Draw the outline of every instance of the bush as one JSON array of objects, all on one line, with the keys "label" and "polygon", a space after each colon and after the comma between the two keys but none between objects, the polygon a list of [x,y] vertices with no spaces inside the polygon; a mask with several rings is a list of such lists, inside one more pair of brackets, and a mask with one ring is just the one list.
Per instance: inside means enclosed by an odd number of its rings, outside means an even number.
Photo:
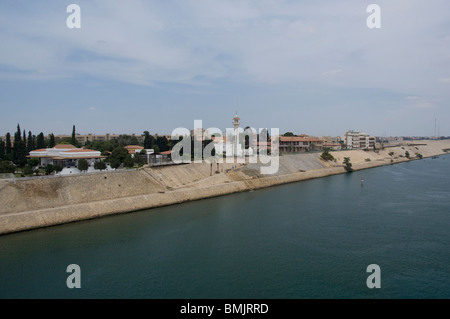
[{"label": "bush", "polygon": [[389,155],[392,156],[394,155],[394,152],[390,151],[392,152],[389,152]]},{"label": "bush", "polygon": [[348,157],[344,157],[344,159],[343,164],[345,165],[344,168],[345,168],[347,172],[352,172],[353,170],[352,165],[350,161],[350,158]]},{"label": "bush", "polygon": [[62,171],[63,167],[60,165],[54,165],[54,168],[55,172],[59,173],[60,172]]},{"label": "bush", "polygon": [[30,158],[28,161],[28,166],[33,167],[37,166],[41,163],[40,162],[38,158]]},{"label": "bush", "polygon": [[410,155],[408,151],[405,152],[405,157],[409,159],[410,157]]},{"label": "bush", "polygon": [[130,154],[128,154],[126,158],[124,160],[124,166],[130,168],[134,167],[134,161]]},{"label": "bush", "polygon": [[136,153],[135,155],[134,153],[134,158],[133,160],[135,164],[140,165],[144,163],[143,156],[142,158],[141,153]]},{"label": "bush", "polygon": [[122,146],[118,146],[120,147],[117,147],[113,150],[111,155],[110,158],[113,159],[113,158],[118,159],[121,163],[130,155],[127,150]]},{"label": "bush", "polygon": [[121,164],[120,160],[116,158],[111,158],[110,161],[110,166],[115,169],[117,169]]},{"label": "bush", "polygon": [[323,153],[321,154],[320,158],[325,161],[333,161],[334,159],[333,155],[329,153],[329,149],[325,149]]},{"label": "bush", "polygon": [[23,172],[24,174],[30,176],[31,174],[32,176],[34,172],[32,168],[33,167],[31,167],[27,165],[27,166],[24,167]]},{"label": "bush", "polygon": [[103,170],[107,168],[105,167],[107,167],[105,162],[101,161],[97,162],[94,163],[94,168],[99,170]]},{"label": "bush", "polygon": [[372,160],[370,158],[366,158],[365,160],[366,162],[370,162]]},{"label": "bush", "polygon": [[79,159],[78,162],[77,166],[80,171],[84,171],[88,170],[89,166],[88,161],[85,159]]},{"label": "bush", "polygon": [[55,170],[53,165],[52,164],[48,164],[45,168],[45,172],[47,176],[48,175],[50,174]]},{"label": "bush", "polygon": [[0,173],[14,173],[16,168],[14,164],[10,161],[5,160],[0,162]]}]

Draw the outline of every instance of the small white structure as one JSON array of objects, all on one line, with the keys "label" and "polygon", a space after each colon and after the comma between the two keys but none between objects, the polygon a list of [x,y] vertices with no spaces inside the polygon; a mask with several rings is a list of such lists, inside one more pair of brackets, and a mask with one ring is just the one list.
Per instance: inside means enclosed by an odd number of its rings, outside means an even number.
[{"label": "small white structure", "polygon": [[125,148],[131,156],[133,158],[134,158],[135,154],[140,153],[144,148],[142,146],[136,145],[126,145]]},{"label": "small white structure", "polygon": [[143,152],[143,155],[150,155],[154,154],[154,149],[143,149],[139,151],[137,150],[136,149],[136,153],[140,153],[141,155]]}]

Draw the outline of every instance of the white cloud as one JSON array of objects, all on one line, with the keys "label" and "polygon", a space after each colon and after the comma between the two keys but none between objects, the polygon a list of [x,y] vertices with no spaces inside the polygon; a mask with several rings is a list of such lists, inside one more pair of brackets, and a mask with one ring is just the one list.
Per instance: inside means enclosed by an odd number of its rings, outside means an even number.
[{"label": "white cloud", "polygon": [[340,69],[337,69],[333,70],[327,71],[322,74],[322,76],[327,78],[338,74],[342,72],[342,70]]},{"label": "white cloud", "polygon": [[419,109],[427,109],[434,108],[434,105],[432,103],[425,101],[422,101],[409,105],[410,108]]},{"label": "white cloud", "polygon": [[413,96],[408,96],[405,98],[407,107],[411,109],[428,109],[435,108],[436,105],[434,99],[429,97]]},{"label": "white cloud", "polygon": [[[437,5],[424,4],[416,1],[396,3],[381,1],[383,28],[379,30],[368,30],[364,22],[367,16],[364,5],[352,1],[303,3],[284,1],[177,1],[171,5],[161,2],[134,1],[130,2],[106,1],[80,2],[82,13],[82,30],[69,30],[65,25],[66,11],[55,2],[32,14],[17,16],[18,12],[12,9],[13,15],[6,14],[1,26],[10,31],[0,33],[0,41],[8,44],[0,54],[1,64],[22,70],[44,70],[48,78],[84,74],[98,77],[148,85],[158,82],[195,83],[195,78],[213,79],[236,77],[242,79],[280,83],[294,81],[318,81],[340,73],[340,82],[350,85],[426,90],[431,66],[423,61],[432,61],[438,67],[441,52],[423,44],[433,42],[433,30],[449,16]],[[67,57],[78,51],[90,52],[97,57],[91,61],[68,61]],[[230,56],[233,60],[228,65],[220,56]],[[433,19],[428,18],[432,13],[436,14]],[[422,19],[411,19],[418,15]]]},{"label": "white cloud", "polygon": [[450,18],[446,0],[435,0],[432,4],[416,0],[400,1],[379,0],[382,11],[382,28],[377,31],[366,27],[366,4],[348,0],[336,2],[326,1],[289,1],[255,0],[239,1],[187,0],[171,2],[155,1],[80,1],[82,29],[67,29],[65,7],[56,1],[36,4],[29,10],[22,12],[3,3],[0,7],[3,15],[0,25],[0,42],[5,44],[0,51],[0,78],[39,80],[76,77],[85,77],[151,86],[161,83],[189,84],[200,86],[214,85],[216,79],[254,84],[267,83],[273,85],[312,83],[317,87],[332,82],[336,86],[383,89],[412,97],[407,100],[412,108],[429,108],[438,103],[426,101],[417,97],[438,95],[448,97],[445,85],[435,85],[438,77],[440,83],[450,83],[447,72],[450,67],[448,56],[448,32],[445,27]]}]

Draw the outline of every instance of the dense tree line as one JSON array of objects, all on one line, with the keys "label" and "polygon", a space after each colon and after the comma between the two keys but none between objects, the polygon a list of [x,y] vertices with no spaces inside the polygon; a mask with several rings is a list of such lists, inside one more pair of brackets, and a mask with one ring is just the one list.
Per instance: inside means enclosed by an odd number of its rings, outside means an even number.
[{"label": "dense tree line", "polygon": [[17,130],[14,135],[13,140],[10,132],[7,132],[4,140],[0,137],[0,173],[13,173],[17,167],[22,168],[23,172],[29,172],[32,166],[37,166],[36,159],[28,159],[29,152],[38,149],[51,148],[56,145],[54,134],[50,134],[48,138],[45,138],[43,133],[41,131],[37,136],[33,135],[31,131],[26,132],[26,130],[21,131],[20,124],[17,125]]},{"label": "dense tree line", "polygon": [[[21,168],[26,175],[31,175],[39,164],[39,160],[26,158],[29,152],[38,149],[52,148],[57,144],[71,144],[77,147],[82,147],[76,138],[76,129],[74,124],[71,137],[67,137],[59,139],[52,133],[45,137],[41,131],[37,136],[33,135],[31,131],[22,131],[19,123],[13,138],[9,132],[7,132],[4,139],[0,139],[0,172],[14,172],[16,168]],[[84,146],[86,148],[100,151],[102,155],[107,156],[106,162],[110,163],[111,167],[116,168],[121,166],[130,167],[143,164],[145,160],[140,156],[136,156],[132,157],[124,147],[128,145],[138,145],[142,146],[146,149],[153,149],[155,153],[158,153],[170,150],[178,141],[173,142],[168,140],[165,136],[151,135],[148,130],[141,135],[145,138],[141,144],[135,135],[120,135],[117,139],[113,139],[108,141],[87,141]],[[45,169],[47,174],[54,171],[59,171],[61,167],[49,167]],[[203,148],[212,141],[203,141]],[[103,164],[96,165],[104,169]]]},{"label": "dense tree line", "polygon": [[144,131],[144,141],[143,145],[145,149],[154,149],[155,153],[162,152],[170,150],[174,146],[173,142],[168,141],[168,139],[164,136],[156,136],[156,139],[154,136],[150,135],[148,131]]},{"label": "dense tree line", "polygon": [[[28,138],[25,130],[22,132],[19,124],[18,123],[16,132],[14,135],[14,140],[11,140],[11,134],[8,132],[5,137],[5,142],[0,138],[0,160],[10,162],[19,167],[24,167],[27,163],[27,156],[30,148],[34,146],[34,138],[31,132],[28,133]],[[7,166],[6,162],[3,166]]]},{"label": "dense tree line", "polygon": [[112,139],[108,141],[89,141],[85,144],[85,148],[96,150],[101,152],[105,156],[109,157],[105,160],[109,162],[112,168],[117,168],[122,165],[125,167],[132,167],[136,164],[139,165],[144,163],[144,162],[141,156],[136,156],[132,157],[124,146],[133,145],[137,145],[141,146],[145,149],[153,149],[155,153],[163,152],[172,149],[173,143],[164,136],[151,135],[148,131],[143,132],[144,139],[143,143],[140,144],[136,136],[126,135],[121,135],[116,139]]},{"label": "dense tree line", "polygon": [[[27,157],[30,151],[38,149],[53,148],[56,144],[56,139],[53,133],[49,134],[47,139],[41,131],[36,137],[30,130],[27,135],[25,130],[22,132],[20,128],[20,124],[17,125],[17,130],[14,135],[14,139],[12,141],[10,132],[7,132],[4,140],[0,138],[0,161],[8,161],[21,168],[25,168],[29,161]],[[78,147],[80,146],[75,136],[75,126],[73,126],[72,139],[57,141],[62,143],[71,144]]]}]

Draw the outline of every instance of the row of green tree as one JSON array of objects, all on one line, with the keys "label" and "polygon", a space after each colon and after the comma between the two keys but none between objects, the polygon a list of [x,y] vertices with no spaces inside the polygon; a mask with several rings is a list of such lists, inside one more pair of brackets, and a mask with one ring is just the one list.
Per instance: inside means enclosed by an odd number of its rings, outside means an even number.
[{"label": "row of green tree", "polygon": [[27,163],[27,156],[29,152],[35,149],[40,148],[44,148],[46,143],[42,132],[37,137],[29,131],[27,136],[25,129],[22,134],[22,132],[19,124],[18,123],[16,132],[14,135],[13,141],[9,132],[5,136],[5,142],[0,137],[0,160],[12,162],[16,165],[20,167],[24,167]]},{"label": "row of green tree", "polygon": [[[71,144],[77,147],[82,147],[76,138],[76,130],[74,124],[71,137],[59,138],[55,138],[53,133],[46,138],[42,132],[34,136],[30,130],[27,135],[25,129],[22,133],[19,123],[13,140],[9,131],[5,136],[5,140],[0,139],[0,172],[14,172],[16,168],[20,168],[27,175],[36,174],[36,166],[39,166],[39,159],[27,158],[28,152],[38,149],[51,148],[58,144]],[[104,162],[110,163],[112,168],[117,168],[122,165],[125,167],[131,167],[144,164],[145,159],[141,156],[136,156],[132,157],[124,147],[128,145],[138,145],[142,146],[146,149],[153,149],[155,153],[171,150],[174,145],[178,141],[169,141],[165,136],[151,135],[148,130],[143,133],[143,143],[139,143],[137,136],[121,135],[116,139],[112,139],[108,141],[87,141],[84,146],[86,148],[100,151],[102,155],[107,156]],[[44,168],[47,174],[54,171],[59,172],[62,168],[52,165]],[[194,153],[193,140],[191,136],[191,157]],[[203,148],[213,140],[203,141]],[[103,164],[95,164],[100,165],[98,169],[103,169]],[[83,160],[81,165],[84,165]]]},{"label": "row of green tree", "polygon": [[[52,148],[57,144],[71,144],[77,147],[82,146],[76,138],[76,129],[74,124],[71,137],[58,138],[52,133],[45,137],[42,131],[36,136],[29,130],[27,135],[26,130],[22,131],[18,123],[16,132],[13,139],[11,133],[7,132],[4,140],[0,137],[0,162],[6,161],[0,166],[0,170],[4,172],[14,171],[13,167],[17,167],[28,170],[30,160],[27,157],[30,151],[38,149]],[[135,136],[125,135],[120,135],[118,139],[113,139],[109,141],[88,141],[84,146],[92,149],[101,151],[103,155],[110,155],[118,146],[135,145],[140,145],[145,147],[154,149],[156,153],[168,150],[172,148],[173,144],[169,142],[165,136],[151,136],[147,130],[144,133],[145,138],[143,144],[138,142],[138,140]],[[119,150],[115,153],[127,153],[126,150]],[[132,160],[129,157],[126,164],[131,165]],[[117,165],[117,156],[113,160],[113,164]],[[126,160],[120,156],[121,164]]]},{"label": "row of green tree", "polygon": [[[21,131],[20,124],[17,125],[17,130],[14,135],[14,140],[9,132],[5,134],[5,141],[0,137],[0,161],[8,161],[14,163],[16,166],[24,168],[28,162],[27,156],[29,152],[37,149],[50,148],[54,147],[57,142],[53,133],[46,138],[42,132],[34,136],[30,130],[27,135],[25,130]],[[60,142],[70,143],[74,140],[69,138],[69,140]],[[77,143],[73,144],[77,146]],[[73,136],[74,138],[74,131]]]},{"label": "row of green tree", "polygon": [[174,143],[170,141],[164,136],[152,135],[146,130],[143,135],[144,137],[143,143],[139,143],[139,142],[136,136],[124,135],[120,135],[117,139],[113,139],[106,141],[87,141],[84,146],[89,149],[100,151],[102,154],[107,156],[117,148],[122,147],[129,145],[138,145],[143,147],[146,149],[154,149],[155,153],[163,152],[172,149]]}]

